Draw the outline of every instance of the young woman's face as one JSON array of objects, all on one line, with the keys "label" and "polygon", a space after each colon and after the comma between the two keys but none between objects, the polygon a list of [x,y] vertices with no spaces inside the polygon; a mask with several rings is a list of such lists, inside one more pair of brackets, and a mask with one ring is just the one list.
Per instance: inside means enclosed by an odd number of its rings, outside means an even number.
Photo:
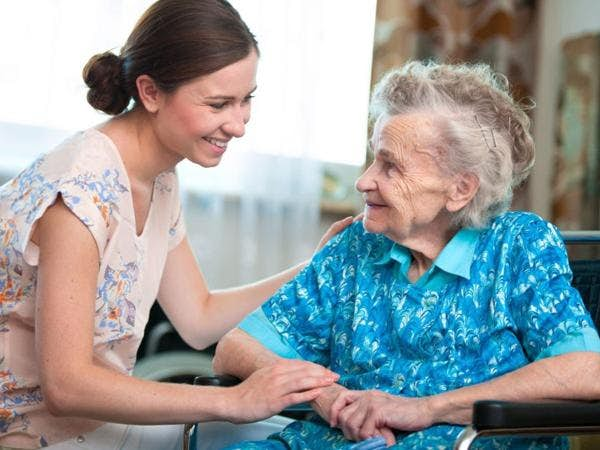
[{"label": "young woman's face", "polygon": [[256,89],[256,76],[258,56],[253,50],[247,57],[208,75],[202,76],[179,87],[173,93],[165,94],[155,117],[155,131],[162,146],[165,150],[174,154],[177,159],[187,159],[204,167],[210,167],[218,164],[226,150],[228,142],[233,138],[244,136],[245,126],[250,118],[252,92]]}]

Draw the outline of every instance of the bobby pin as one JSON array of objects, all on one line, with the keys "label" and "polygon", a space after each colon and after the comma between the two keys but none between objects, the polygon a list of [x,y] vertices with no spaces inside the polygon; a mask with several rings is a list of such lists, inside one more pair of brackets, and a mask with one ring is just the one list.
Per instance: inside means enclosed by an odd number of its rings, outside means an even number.
[{"label": "bobby pin", "polygon": [[487,130],[491,136],[491,140],[493,144],[491,147],[489,143],[485,133],[486,129],[483,128],[477,116],[478,115],[474,115],[475,120],[479,127],[483,138],[486,145],[489,151],[490,149],[490,152],[492,148],[496,148],[497,144],[496,143],[494,131],[491,127],[487,128]]}]

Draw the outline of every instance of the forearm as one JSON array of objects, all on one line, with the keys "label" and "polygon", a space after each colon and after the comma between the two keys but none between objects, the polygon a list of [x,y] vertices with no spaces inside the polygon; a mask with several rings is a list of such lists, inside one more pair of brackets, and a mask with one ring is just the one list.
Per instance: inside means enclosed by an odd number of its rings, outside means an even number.
[{"label": "forearm", "polygon": [[267,299],[273,295],[282,285],[294,278],[300,270],[304,268],[308,261],[304,261],[275,275],[253,283],[234,288],[219,290],[215,290],[210,293],[209,303],[213,306],[234,303],[239,306],[240,301],[244,303],[244,308],[247,312],[251,312],[263,303]]},{"label": "forearm", "polygon": [[489,399],[512,401],[575,400],[586,400],[597,399],[600,395],[600,382],[598,376],[600,372],[600,355],[589,352],[575,352],[540,360],[527,365],[517,370],[484,383],[463,388],[437,395],[427,398],[432,414],[434,423],[445,423],[466,424],[472,421],[472,408],[475,401]]},{"label": "forearm", "polygon": [[223,334],[237,326],[248,314],[256,309],[270,297],[284,284],[292,279],[307,263],[303,262],[278,274],[255,283],[229,289],[211,291],[203,306],[200,316],[203,323],[198,329],[202,331],[205,341],[212,343],[220,339]]},{"label": "forearm", "polygon": [[[307,263],[304,262],[271,277],[255,283],[235,288],[221,290],[209,291],[203,277],[195,265],[195,261],[187,243],[183,243],[181,247],[173,251],[164,272],[159,293],[159,302],[178,332],[189,345],[199,350],[203,349],[214,343],[237,325],[249,314],[276,292],[284,283],[292,279]],[[181,283],[181,271],[191,265],[191,275],[185,279],[186,284]]]},{"label": "forearm", "polygon": [[236,403],[230,399],[228,389],[215,387],[204,387],[181,384],[164,383],[138,379],[95,364],[69,371],[63,370],[51,377],[46,377],[42,386],[42,391],[50,412],[58,416],[83,417],[92,419],[119,423],[142,424],[191,423],[199,421],[226,420],[231,416],[229,409]]},{"label": "forearm", "polygon": [[239,329],[234,329],[224,336],[218,343],[213,361],[213,369],[216,374],[227,374],[236,376],[243,379],[247,378],[254,372],[264,367],[274,364],[282,358],[267,349],[255,339],[245,332]]}]

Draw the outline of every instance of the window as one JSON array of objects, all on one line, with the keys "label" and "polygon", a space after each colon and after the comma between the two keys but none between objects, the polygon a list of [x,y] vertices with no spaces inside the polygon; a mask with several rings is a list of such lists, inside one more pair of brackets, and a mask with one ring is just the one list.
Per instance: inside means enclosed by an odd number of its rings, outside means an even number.
[{"label": "window", "polygon": [[[349,2],[345,0],[312,1],[298,0],[237,0],[232,2],[256,35],[261,49],[257,91],[253,109],[253,117],[245,137],[233,145],[225,163],[233,168],[239,163],[235,153],[252,152],[315,159],[359,166],[364,160],[367,125],[367,116],[376,0]],[[110,49],[117,51],[140,15],[151,2],[147,0],[49,0],[45,1],[21,0],[3,3],[0,18],[0,39],[6,43],[0,65],[0,168],[11,170],[23,166],[39,153],[47,150],[73,131],[90,127],[108,118],[104,115],[92,110],[85,100],[86,89],[81,78],[81,70],[91,55]]]}]

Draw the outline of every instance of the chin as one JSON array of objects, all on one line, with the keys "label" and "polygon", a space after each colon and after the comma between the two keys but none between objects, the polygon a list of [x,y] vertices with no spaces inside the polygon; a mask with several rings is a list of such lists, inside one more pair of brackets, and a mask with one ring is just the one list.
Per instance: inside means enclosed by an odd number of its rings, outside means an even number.
[{"label": "chin", "polygon": [[376,226],[378,225],[378,224],[369,219],[365,216],[362,221],[364,229],[368,232],[371,233],[380,233],[382,232],[381,227]]},{"label": "chin", "polygon": [[221,161],[221,157],[217,158],[211,158],[195,159],[189,158],[187,159],[193,163],[205,168],[211,168],[217,166]]}]

